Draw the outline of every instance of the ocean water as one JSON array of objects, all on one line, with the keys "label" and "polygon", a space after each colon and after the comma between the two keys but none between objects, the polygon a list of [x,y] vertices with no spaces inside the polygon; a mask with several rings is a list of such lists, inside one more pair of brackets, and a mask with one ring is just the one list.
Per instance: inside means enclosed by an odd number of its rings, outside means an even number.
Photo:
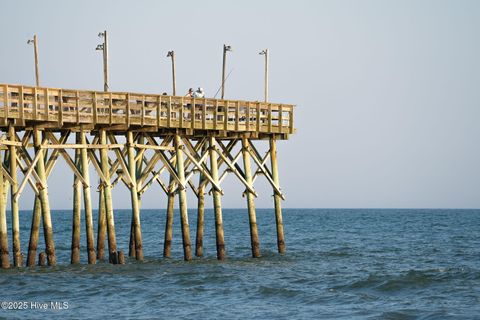
[{"label": "ocean water", "polygon": [[[0,270],[0,301],[27,303],[26,310],[0,309],[0,319],[36,319],[54,316],[65,319],[72,318],[199,319],[480,319],[480,210],[284,209],[284,220],[287,250],[285,255],[277,255],[274,212],[269,209],[257,209],[262,258],[252,259],[249,241],[248,213],[245,209],[224,209],[224,223],[228,260],[221,262],[216,261],[213,212],[206,209],[204,249],[205,256],[190,262],[183,261],[179,218],[176,214],[172,259],[162,259],[165,216],[165,210],[142,210],[145,261],[141,264],[129,259],[126,265],[111,265],[102,261],[96,265],[69,265],[71,230],[71,211],[52,211],[59,266]],[[128,254],[130,211],[118,209],[115,213],[118,247]],[[21,214],[22,249],[26,254],[31,213],[24,210]],[[195,243],[195,210],[189,210],[192,243]],[[86,261],[85,239],[82,233],[82,262]],[[52,309],[51,302],[59,302],[64,309]],[[46,310],[41,309],[44,303],[48,305]]]}]

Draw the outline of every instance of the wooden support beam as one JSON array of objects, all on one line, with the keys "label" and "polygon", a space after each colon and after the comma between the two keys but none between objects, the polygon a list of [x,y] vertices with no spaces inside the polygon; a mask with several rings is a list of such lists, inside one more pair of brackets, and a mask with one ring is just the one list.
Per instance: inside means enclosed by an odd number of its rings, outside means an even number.
[{"label": "wooden support beam", "polygon": [[[274,187],[274,201],[276,222],[277,236],[277,242],[278,252],[282,254],[286,252],[285,244],[285,240],[283,226],[283,221],[281,203],[282,197]],[[277,151],[276,142],[275,138],[270,138],[270,143],[271,165],[274,184],[279,185],[278,163],[277,158]]]},{"label": "wooden support beam", "polygon": [[[238,141],[237,139],[233,139],[235,140],[231,140],[225,148],[229,154],[231,151],[235,146]],[[217,171],[224,163],[223,159],[221,157],[217,156]],[[228,168],[227,168],[222,175],[218,180],[218,184],[220,185],[223,179],[227,172],[231,172],[232,171]],[[208,181],[209,180],[205,180],[202,184],[206,184]],[[235,160],[231,162],[235,164],[237,160],[234,159]],[[209,150],[213,147],[209,146]],[[241,155],[241,152],[238,153]]]},{"label": "wooden support beam", "polygon": [[[143,166],[143,162],[147,160],[144,158],[145,149],[137,149],[136,151],[137,155],[134,154],[134,158],[133,160],[135,164],[135,176],[137,188],[137,198],[138,206],[140,206],[140,195],[138,192],[138,184],[139,186],[138,178],[141,174]],[[132,208],[132,213],[130,227],[129,256],[135,258],[136,258],[135,230],[135,220],[133,212],[133,206]],[[144,144],[145,141],[143,132],[139,132],[134,138],[133,136],[131,140],[140,142],[140,144]],[[128,142],[127,140],[126,148],[128,156]]]},{"label": "wooden support beam", "polygon": [[281,197],[282,200],[285,200],[284,196],[279,187],[274,181],[273,179],[262,163],[255,154],[250,147],[252,145],[250,141],[249,142],[249,147],[247,147],[247,150],[254,161],[257,165],[259,170],[263,173],[265,177],[272,187],[277,195]]},{"label": "wooden support beam", "polygon": [[[37,251],[40,225],[42,217],[41,205],[40,198],[38,194],[35,197],[33,210],[32,215],[32,221],[31,225],[30,236],[27,259],[27,267],[34,267],[36,264]],[[53,150],[51,155],[46,164],[46,173],[47,179],[50,174],[56,162],[58,155],[58,150]],[[28,166],[32,166],[31,164],[32,162],[26,150],[24,149],[23,153],[24,159]],[[61,143],[65,142],[69,136],[69,132],[64,132],[59,139]],[[25,136],[31,136],[26,133],[24,136],[22,143],[25,146],[28,141]],[[46,155],[43,157],[46,159]]]},{"label": "wooden support beam", "polygon": [[[189,262],[192,258],[190,238],[190,234],[188,218],[186,191],[184,187],[178,191],[179,193],[179,203],[181,223],[182,235],[184,254],[184,259]],[[178,182],[182,185],[185,185],[185,176],[184,167],[183,150],[181,142],[181,139],[179,135],[175,135],[174,139],[175,149],[177,156],[177,162],[176,160],[178,176],[180,181]]]},{"label": "wooden support beam", "polygon": [[[124,148],[124,145],[120,144],[95,145],[89,144],[61,144],[57,143],[59,144],[47,144],[41,147],[44,149],[60,149],[60,153],[62,150],[69,149],[120,149]],[[52,133],[49,133],[50,138],[51,137]]]},{"label": "wooden support beam", "polygon": [[[86,185],[86,182],[81,173],[66,151],[62,148],[60,148],[60,153],[65,160],[67,164],[72,170],[74,174],[80,181],[83,185]],[[59,142],[52,132],[47,132],[47,135],[50,140],[56,144],[59,144]],[[46,146],[44,145],[39,148],[43,148]]]},{"label": "wooden support beam", "polygon": [[[8,171],[10,171],[9,170],[5,163],[0,163],[1,169],[1,174],[3,174],[3,180],[11,184],[12,182],[13,184],[13,179],[10,175]],[[5,150],[6,151],[9,149]]]},{"label": "wooden support beam", "polygon": [[[1,268],[5,269],[10,268],[8,237],[7,221],[6,212],[6,200],[4,196],[6,184],[4,180],[4,173],[3,169],[0,173],[0,264]],[[3,153],[5,152],[0,151],[0,164],[4,163],[3,162]],[[8,91],[4,91],[4,98],[6,95]]]},{"label": "wooden support beam", "polygon": [[223,155],[222,151],[217,148],[218,147],[214,147],[214,148],[217,153],[222,159],[224,162],[245,186],[249,192],[250,193],[255,197],[257,197],[258,196],[254,189],[251,183],[251,180],[249,183],[247,179],[243,177],[236,167],[227,159],[225,155]]},{"label": "wooden support beam", "polygon": [[[37,195],[39,192],[38,188],[42,188],[43,186],[41,183],[39,178],[38,175],[35,170],[33,170],[31,176],[28,177],[28,182],[35,194]],[[21,157],[17,157],[17,162],[18,166],[24,175],[26,173],[28,169],[21,163],[20,158]],[[34,176],[36,180],[36,182],[30,177],[33,176]],[[28,162],[27,165],[28,167]]]},{"label": "wooden support beam", "polygon": [[[34,143],[37,154],[36,159],[33,160],[32,167],[36,161],[37,171],[42,183],[45,187],[39,190],[39,194],[43,221],[43,225],[46,248],[47,259],[50,266],[56,266],[56,261],[55,248],[53,236],[53,230],[51,220],[50,210],[46,180],[45,166],[43,154],[43,150],[41,148],[42,142],[41,133],[39,129],[34,129]],[[46,140],[43,142],[46,143]]]},{"label": "wooden support beam", "polygon": [[[267,152],[264,157],[260,159],[261,161],[260,160],[261,165],[265,168],[265,165],[270,156],[270,152]],[[258,168],[255,172],[252,179],[254,183],[259,175],[265,174],[263,173],[265,172]]]},{"label": "wooden support beam", "polygon": [[167,201],[166,220],[164,240],[164,244],[163,257],[171,257],[171,246],[173,235],[173,224],[174,212],[175,190],[174,192],[175,186],[175,180],[171,173],[170,178],[167,196]]},{"label": "wooden support beam", "polygon": [[[213,200],[215,220],[216,243],[217,255],[217,260],[223,260],[226,256],[226,252],[224,238],[223,219],[222,215],[221,200],[221,195],[218,190],[212,189],[213,196]],[[217,157],[214,146],[215,146],[216,142],[214,137],[209,137],[209,147],[208,151],[210,156],[210,168],[212,173],[212,177],[215,182],[218,183],[218,164]]]},{"label": "wooden support beam", "polygon": [[245,177],[245,175],[240,165],[233,161],[234,159],[234,158],[231,153],[231,151],[230,153],[222,142],[217,140],[218,141],[218,145],[220,146],[223,153],[231,162],[235,167],[240,174],[244,177]]},{"label": "wooden support beam", "polygon": [[174,149],[173,147],[157,145],[149,145],[134,143],[132,143],[132,147],[141,149],[160,150],[170,151],[174,151]]},{"label": "wooden support beam", "polygon": [[[103,189],[104,193],[105,204],[107,225],[108,240],[109,254],[109,261],[114,264],[118,264],[118,256],[116,240],[114,218],[110,178],[108,158],[107,149],[100,149],[101,157],[101,166],[103,174],[105,178],[106,183]],[[100,144],[107,145],[107,138],[105,129],[99,130],[100,140]]]},{"label": "wooden support beam", "polygon": [[[91,198],[90,176],[89,172],[88,159],[88,153],[86,148],[80,149],[81,167],[81,171],[86,183],[83,187],[84,208],[85,214],[86,236],[87,243],[88,263],[91,264],[96,264],[96,256],[94,240],[93,217]],[[86,144],[86,136],[83,130],[76,134],[80,136],[79,140],[81,144]]]},{"label": "wooden support beam", "polygon": [[[11,190],[11,203],[12,225],[12,245],[13,263],[15,267],[21,267],[23,264],[23,260],[21,250],[20,236],[19,213],[19,208],[18,197],[15,197],[19,189],[17,178],[17,146],[12,143],[10,146],[10,176],[12,177]],[[9,138],[11,142],[17,142],[16,141],[16,137],[14,125],[10,124],[8,131]]]},{"label": "wooden support beam", "polygon": [[[73,204],[72,227],[72,231],[71,254],[71,264],[78,264],[80,261],[80,240],[81,218],[81,191],[82,187],[78,178],[75,174],[74,176],[73,189]],[[75,152],[75,164],[77,169],[81,170],[80,159],[80,150],[76,149]],[[77,134],[77,143],[79,138]]]},{"label": "wooden support beam", "polygon": [[194,156],[189,153],[188,151],[184,151],[185,154],[201,173],[205,178],[206,179],[208,179],[214,188],[222,194],[223,194],[223,190],[221,188],[212,178],[210,174],[207,169],[202,166],[202,164],[197,161]]},{"label": "wooden support beam", "polygon": [[[232,172],[232,170],[228,168],[226,168],[222,174],[219,180],[219,183],[223,182],[223,181],[226,177],[228,173]],[[232,158],[231,162],[234,166],[236,164],[242,155],[241,149],[235,156],[235,157]],[[254,181],[255,180],[252,180],[252,186]],[[223,160],[221,158],[222,162],[223,164]]]},{"label": "wooden support beam", "polygon": [[[117,148],[113,149],[115,153],[117,158],[115,161],[119,163],[123,170],[123,176],[122,180],[125,180],[126,182],[127,187],[130,188],[133,184],[137,184],[136,183],[134,179],[130,173],[129,168],[125,161],[123,154],[121,150]],[[114,135],[109,133],[109,137],[110,141],[116,144],[116,139]],[[133,138],[133,133],[132,135],[132,140]],[[127,147],[127,152],[128,150],[128,145]]]},{"label": "wooden support beam", "polygon": [[131,195],[132,209],[132,213],[133,231],[135,243],[135,258],[139,261],[143,261],[143,253],[142,238],[140,216],[139,196],[137,190],[136,172],[135,151],[133,146],[133,133],[130,131],[127,132],[128,156],[128,166],[130,178],[132,180],[132,184],[130,188]]},{"label": "wooden support beam", "polygon": [[[163,150],[159,150],[160,159],[163,163],[170,174],[179,185],[179,186],[181,189],[185,189],[186,188],[186,184],[184,180],[183,183],[176,171],[173,167],[171,163],[168,159],[166,155],[164,154]],[[178,158],[178,154],[177,152],[177,156]],[[177,163],[178,165],[178,160]]]},{"label": "wooden support beam", "polygon": [[93,165],[103,184],[110,184],[110,180],[104,175],[100,162],[97,158],[93,152],[88,152],[88,155]]},{"label": "wooden support beam", "polygon": [[[196,191],[197,199],[197,224],[196,241],[195,254],[198,258],[203,256],[203,244],[204,226],[205,204],[205,186],[201,186],[203,181],[205,177],[203,173],[200,173],[199,180],[199,185],[197,193]],[[205,145],[202,149],[202,153],[206,153],[206,148]]]},{"label": "wooden support beam", "polygon": [[97,241],[97,259],[103,260],[105,255],[105,250],[106,228],[107,230],[106,223],[106,213],[105,202],[104,189],[105,183],[101,183],[99,189],[99,197],[98,218]]},{"label": "wooden support beam", "polygon": [[[52,151],[52,152],[49,159],[46,163],[45,168],[46,166],[46,171],[47,177],[49,176],[55,165],[58,158],[58,155],[60,151],[59,149],[56,149]],[[59,139],[59,144],[64,144],[67,140],[70,134],[70,131],[63,131]]]},{"label": "wooden support beam", "polygon": [[42,212],[41,211],[41,204],[39,195],[35,195],[34,206],[32,214],[32,221],[31,225],[29,245],[28,249],[27,262],[27,267],[34,267],[37,254],[38,240],[39,236],[39,232]]},{"label": "wooden support beam", "polygon": [[[258,235],[258,231],[256,219],[256,214],[254,200],[254,195],[248,188],[246,191],[248,212],[249,216],[250,232],[252,253],[253,258],[260,257],[260,244]],[[252,181],[250,160],[250,156],[248,152],[248,147],[249,143],[248,139],[244,137],[242,140],[242,150],[244,166],[244,170],[247,184],[251,185]]]}]

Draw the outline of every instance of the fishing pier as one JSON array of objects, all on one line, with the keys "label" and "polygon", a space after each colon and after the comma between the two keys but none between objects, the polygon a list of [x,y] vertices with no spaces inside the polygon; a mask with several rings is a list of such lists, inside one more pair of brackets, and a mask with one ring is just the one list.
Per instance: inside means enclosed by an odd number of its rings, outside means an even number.
[{"label": "fishing pier", "polygon": [[[65,161],[73,178],[73,193],[71,263],[80,263],[80,244],[81,214],[85,215],[86,249],[89,264],[95,264],[97,260],[107,259],[114,264],[125,263],[123,251],[117,248],[112,190],[118,183],[124,184],[131,193],[131,219],[129,255],[140,261],[144,258],[140,210],[142,195],[154,184],[158,184],[167,196],[167,213],[165,229],[163,256],[170,257],[175,198],[178,199],[184,260],[203,255],[204,208],[207,195],[211,195],[214,209],[217,259],[226,259],[222,214],[222,183],[227,175],[234,175],[237,181],[245,187],[244,193],[248,210],[252,257],[261,256],[256,219],[255,200],[257,196],[254,183],[258,177],[266,179],[273,190],[276,221],[278,252],[285,252],[281,202],[284,196],[280,187],[277,159],[277,140],[287,140],[294,131],[294,106],[286,104],[120,92],[88,91],[41,87],[0,84],[0,255],[2,268],[57,264],[50,209],[52,196],[48,191],[48,178],[58,161]],[[31,188],[35,195],[29,235],[20,234],[19,221],[19,201],[26,187]],[[187,207],[187,188],[191,189],[198,199],[195,250],[193,250]],[[98,218],[95,225],[92,212],[91,192],[99,191]],[[38,247],[39,231],[42,226],[46,246],[43,252]],[[262,155],[258,150],[258,144],[267,144],[268,152]],[[8,207],[11,215],[11,238],[8,233],[7,217]],[[21,251],[21,243],[29,240],[26,256]],[[90,165],[94,168],[99,180],[89,176]]]}]

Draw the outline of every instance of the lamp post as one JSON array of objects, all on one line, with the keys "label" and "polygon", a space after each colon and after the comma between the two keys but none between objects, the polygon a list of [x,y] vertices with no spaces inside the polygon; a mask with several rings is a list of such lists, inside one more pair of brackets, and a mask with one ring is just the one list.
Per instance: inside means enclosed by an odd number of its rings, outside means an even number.
[{"label": "lamp post", "polygon": [[35,67],[35,72],[36,84],[37,88],[40,84],[39,71],[38,51],[38,41],[36,33],[33,38],[34,39],[29,39],[27,42],[27,44],[33,44],[34,48]]},{"label": "lamp post", "polygon": [[171,57],[172,67],[172,93],[174,97],[176,94],[176,81],[175,64],[175,53],[172,49],[172,51],[168,51],[167,56],[167,57]]},{"label": "lamp post", "polygon": [[97,36],[104,39],[102,40],[104,40],[102,44],[97,45],[96,50],[102,50],[103,54],[103,62],[104,82],[104,90],[105,92],[109,91],[109,86],[108,81],[109,83],[108,74],[108,44],[107,31],[105,30],[104,32],[100,32]]},{"label": "lamp post", "polygon": [[265,64],[264,69],[265,67],[264,84],[264,101],[267,102],[268,100],[268,59],[269,51],[270,50],[266,49],[259,52],[259,55],[264,55],[265,57]]},{"label": "lamp post", "polygon": [[223,61],[222,74],[221,93],[221,99],[224,99],[225,82],[225,78],[226,60],[226,55],[227,51],[233,51],[233,50],[230,45],[225,45],[224,43],[223,50]]}]

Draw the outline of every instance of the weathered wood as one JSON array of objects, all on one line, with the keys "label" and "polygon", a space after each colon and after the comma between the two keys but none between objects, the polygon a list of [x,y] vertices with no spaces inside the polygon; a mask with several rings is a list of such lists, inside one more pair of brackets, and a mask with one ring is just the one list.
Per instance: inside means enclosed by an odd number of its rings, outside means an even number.
[{"label": "weathered wood", "polygon": [[38,262],[38,266],[46,266],[47,264],[47,256],[45,252],[41,252],[39,253]]},{"label": "weathered wood", "polygon": [[[215,221],[216,244],[217,254],[217,260],[223,260],[226,256],[226,252],[224,238],[223,219],[222,215],[221,200],[221,195],[218,190],[212,189],[214,209]],[[210,166],[213,180],[218,183],[218,165],[217,156],[216,152],[214,148],[216,142],[214,137],[209,137],[209,144]]]},{"label": "weathered wood", "polygon": [[99,188],[99,197],[98,218],[97,241],[97,259],[103,260],[105,256],[105,250],[106,228],[107,230],[106,223],[106,214],[105,203],[104,188],[104,184],[102,183]]},{"label": "weathered wood", "polygon": [[37,254],[38,241],[39,237],[39,232],[42,212],[41,211],[41,204],[39,195],[35,196],[33,212],[32,213],[32,220],[30,232],[30,237],[27,258],[27,267],[34,267]]},{"label": "weathered wood", "polygon": [[125,256],[123,252],[124,251],[118,251],[117,254],[117,260],[118,264],[125,264]]},{"label": "weathered wood", "polygon": [[[185,260],[192,260],[186,193],[188,185],[198,198],[198,213],[195,255],[203,256],[205,194],[208,186],[214,205],[217,258],[221,260],[226,257],[221,202],[222,190],[220,186],[227,174],[233,173],[246,189],[253,257],[260,256],[254,199],[257,195],[254,188],[255,178],[263,176],[272,187],[274,194],[278,250],[283,253],[285,246],[280,202],[283,197],[278,180],[278,159],[276,155],[276,140],[286,138],[293,130],[293,106],[270,103],[220,100],[124,93],[100,93],[87,91],[0,85],[0,94],[7,102],[0,114],[6,121],[0,123],[0,127],[4,132],[10,123],[15,125],[14,135],[9,135],[7,140],[0,138],[0,152],[6,150],[15,157],[8,157],[8,165],[2,164],[0,168],[1,182],[4,194],[6,184],[12,191],[12,205],[17,204],[21,193],[28,182],[38,197],[34,208],[27,265],[34,265],[37,251],[39,225],[44,217],[44,230],[52,229],[46,181],[59,155],[63,157],[75,175],[74,218],[72,225],[72,263],[80,261],[80,189],[83,185],[89,263],[95,263],[95,253],[88,170],[90,159],[101,180],[97,246],[99,258],[104,255],[103,244],[108,231],[109,257],[113,263],[122,262],[121,251],[117,249],[111,191],[114,185],[120,181],[131,190],[132,206],[131,237],[130,247],[132,255],[141,260],[143,256],[140,222],[141,195],[156,181],[167,194],[167,219],[165,229],[164,256],[170,257],[175,195],[178,191],[183,247]],[[261,156],[253,145],[254,140],[270,140],[270,151]],[[91,145],[85,135],[84,130],[99,132]],[[53,235],[46,232],[47,254],[52,251]],[[77,142],[72,144],[66,143],[70,131],[77,131]],[[127,134],[126,143],[117,143],[115,136]],[[23,181],[15,181],[18,169],[23,172]],[[32,127],[35,131],[34,144],[29,143]],[[242,147],[239,152],[234,146],[241,137]],[[0,202],[0,211],[6,212],[6,202]],[[200,176],[197,185],[192,179],[198,172]],[[170,175],[168,183],[164,182],[166,169]],[[44,130],[44,139],[38,139],[40,129]],[[254,161],[256,170],[252,173],[250,161]],[[113,150],[116,157],[108,157],[109,150]],[[76,151],[75,162],[71,154],[69,149]],[[16,132],[26,131],[21,139]],[[61,132],[59,140],[53,132]],[[238,162],[243,155],[243,166]],[[32,145],[36,154],[31,155]],[[44,173],[39,172],[42,164]],[[270,157],[271,165],[266,164]]]},{"label": "weathered wood", "polygon": [[[73,204],[72,227],[72,231],[71,254],[71,264],[78,264],[80,261],[80,240],[81,218],[81,185],[79,179],[74,175],[73,190]],[[79,170],[81,170],[80,157],[80,151],[76,149],[75,154],[75,164]],[[77,134],[77,143],[79,137]]]},{"label": "weathered wood", "polygon": [[[184,258],[187,262],[192,259],[191,245],[190,238],[190,232],[189,228],[187,203],[186,192],[185,188],[183,188],[178,191],[179,195],[179,204],[181,223],[182,235],[184,254]],[[183,147],[181,143],[181,139],[179,135],[175,135],[174,140],[175,147],[177,156],[177,171],[180,182],[183,186],[185,183],[184,161],[183,156]]]},{"label": "weathered wood", "polygon": [[[205,204],[205,185],[202,183],[205,178],[205,176],[200,172],[199,181],[199,186],[197,196],[197,224],[196,241],[195,254],[198,258],[203,256],[203,246],[204,226]],[[202,149],[202,153],[206,153],[206,145],[204,145]]]},{"label": "weathered wood", "polygon": [[128,155],[128,159],[129,173],[132,180],[132,185],[130,188],[132,207],[132,222],[133,236],[135,243],[135,258],[140,261],[143,261],[143,256],[142,239],[140,217],[139,196],[137,190],[137,182],[136,180],[137,174],[136,170],[137,168],[135,160],[134,147],[132,146],[133,142],[133,134],[130,130],[127,133]]},{"label": "weathered wood", "polygon": [[144,149],[159,150],[173,151],[174,149],[173,147],[165,146],[152,145],[148,145],[136,143],[132,143],[131,147],[132,146],[134,148]]},{"label": "weathered wood", "polygon": [[[0,264],[1,268],[5,269],[10,267],[8,240],[7,220],[6,215],[6,198],[4,197],[6,184],[4,182],[4,176],[2,171],[0,171]],[[0,151],[0,164],[4,163],[3,162],[3,153],[4,152]]]},{"label": "weathered wood", "polygon": [[[260,244],[259,240],[257,224],[256,219],[256,214],[254,200],[254,194],[248,189],[244,192],[246,193],[249,218],[250,232],[252,255],[254,257],[260,257]],[[250,159],[250,155],[248,151],[249,143],[248,139],[244,137],[242,140],[242,150],[244,166],[245,179],[248,185],[251,185],[252,181],[251,168]]]},{"label": "weathered wood", "polygon": [[[141,174],[143,165],[143,161],[144,149],[137,150],[137,153],[133,160],[135,163],[135,176],[137,187],[137,202],[139,207],[140,197],[140,193],[138,193],[138,187],[139,179],[141,183]],[[129,253],[129,256],[136,258],[135,230],[135,224],[133,212],[133,205],[132,207],[132,215],[130,229]],[[143,146],[144,143],[144,138],[142,134],[138,134],[138,135],[134,137],[132,132],[132,140],[136,141],[136,140],[140,141]],[[127,138],[127,157],[128,159],[128,153],[130,144]],[[125,171],[129,172],[130,168]]]},{"label": "weathered wood", "polygon": [[[22,266],[22,262],[20,238],[19,213],[19,209],[18,198],[14,196],[18,191],[19,187],[17,181],[17,150],[16,146],[12,145],[10,147],[10,176],[12,177],[11,190],[11,203],[12,225],[12,245],[13,263],[16,268]],[[16,138],[15,129],[13,125],[9,125],[9,138],[11,142],[15,142]]]},{"label": "weathered wood", "polygon": [[175,190],[174,192],[175,186],[174,179],[172,175],[170,175],[170,180],[168,189],[167,200],[166,220],[164,240],[164,244],[163,257],[171,257],[171,247],[173,235],[173,226],[174,212]]},{"label": "weathered wood", "polygon": [[[268,135],[279,133],[287,133],[276,138],[287,139],[288,135],[295,132],[293,121],[294,106],[286,104],[262,104],[238,100],[198,99],[187,97],[165,96],[149,94],[113,92],[104,92],[36,87],[0,84],[0,93],[3,94],[5,109],[0,115],[3,120],[0,126],[5,126],[9,119],[17,119],[16,125],[21,125],[27,121],[36,121],[35,125],[63,129],[73,126],[77,128],[85,124],[94,125],[99,124],[108,125],[112,128],[121,124],[125,130],[130,128],[137,129],[141,125],[145,130],[164,131],[169,130],[169,134],[174,134],[177,128],[190,128],[188,137],[194,137],[207,131],[219,138],[230,138],[232,133],[245,131],[264,132]],[[18,97],[12,110],[12,100],[8,96],[8,91],[17,93]],[[280,121],[273,123],[273,110],[281,110]],[[108,75],[106,72],[104,82],[104,90],[108,90]],[[257,108],[257,114],[250,112],[253,103]],[[157,112],[156,116],[150,115],[153,109],[152,105],[156,107]],[[125,106],[126,110],[118,113],[119,106]],[[247,117],[241,111],[247,108]],[[219,116],[223,118],[223,123],[219,123]],[[43,111],[38,99],[43,102]],[[194,115],[195,109],[202,110]],[[235,112],[230,112],[228,108],[232,108]],[[256,127],[250,124],[256,121]],[[133,98],[136,103],[131,105]],[[108,67],[106,62],[103,67]],[[187,109],[188,104],[191,108]]]},{"label": "weathered wood", "polygon": [[[114,217],[112,200],[110,178],[108,158],[107,149],[101,149],[101,159],[102,171],[107,181],[107,183],[103,189],[104,193],[107,225],[108,242],[109,252],[111,254],[115,254],[117,251],[116,237],[115,230]],[[100,143],[105,145],[107,142],[106,131],[103,129],[99,130],[100,138]],[[114,264],[119,262],[114,260]]]},{"label": "weathered wood", "polygon": [[255,163],[257,164],[258,168],[259,171],[263,173],[265,177],[272,187],[277,195],[283,200],[284,200],[284,196],[280,189],[279,185],[274,180],[271,173],[264,167],[264,163],[257,157],[258,152],[254,152],[250,146],[252,145],[250,143],[247,149]]},{"label": "weathered wood", "polygon": [[48,188],[46,182],[45,165],[43,155],[43,150],[40,148],[42,139],[40,130],[34,128],[34,143],[36,151],[39,156],[39,160],[37,162],[36,169],[41,180],[41,181],[45,187],[39,190],[39,194],[42,212],[44,235],[46,247],[46,252],[48,261],[48,265],[55,266],[56,264],[55,246],[53,236],[53,230],[51,221],[50,208],[48,196]]},{"label": "weathered wood", "polygon": [[[277,242],[278,252],[282,254],[286,252],[285,244],[285,240],[283,226],[283,222],[281,202],[282,198],[280,194],[274,189],[274,200],[275,212],[277,235]],[[276,185],[279,185],[279,177],[278,168],[277,151],[276,142],[275,138],[270,138],[270,155],[272,171],[273,180]]]},{"label": "weathered wood", "polygon": [[34,46],[34,50],[35,68],[35,73],[36,85],[37,87],[40,86],[40,82],[39,63],[38,44],[38,38],[36,34],[34,36],[33,42]]},{"label": "weathered wood", "polygon": [[[87,243],[88,261],[89,264],[96,264],[96,256],[94,244],[93,216],[91,200],[90,187],[90,176],[88,168],[88,160],[87,149],[80,149],[81,167],[81,171],[85,181],[85,183],[83,186],[84,208],[85,214],[86,236]],[[80,136],[80,144],[86,144],[85,132],[83,131],[76,134]]]},{"label": "weathered wood", "polygon": [[67,149],[120,149],[124,147],[122,144],[109,144],[103,145],[83,144],[47,144],[40,147],[43,149],[58,149],[62,150]]}]

